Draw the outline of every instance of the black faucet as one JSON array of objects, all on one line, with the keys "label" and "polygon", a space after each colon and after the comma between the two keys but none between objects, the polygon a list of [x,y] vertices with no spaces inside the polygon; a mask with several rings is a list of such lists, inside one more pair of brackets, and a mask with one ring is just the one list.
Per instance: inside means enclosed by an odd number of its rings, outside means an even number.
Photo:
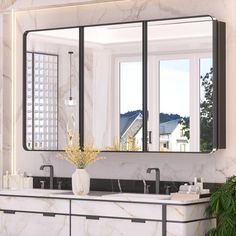
[{"label": "black faucet", "polygon": [[156,178],[155,183],[156,181],[155,186],[156,184],[155,190],[156,194],[159,194],[160,192],[160,169],[158,168],[148,168],[147,171],[147,173],[151,173],[151,172],[153,169],[156,173]]},{"label": "black faucet", "polygon": [[52,165],[41,165],[40,168],[40,170],[44,170],[45,167],[49,167],[50,169],[50,189],[53,189],[53,181],[54,173],[54,169]]}]

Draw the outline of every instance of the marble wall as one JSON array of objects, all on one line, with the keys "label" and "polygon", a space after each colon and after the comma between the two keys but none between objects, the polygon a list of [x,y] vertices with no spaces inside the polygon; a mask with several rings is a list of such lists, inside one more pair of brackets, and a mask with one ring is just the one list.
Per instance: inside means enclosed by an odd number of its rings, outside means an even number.
[{"label": "marble wall", "polygon": [[236,60],[236,15],[234,11],[236,4],[236,0],[124,0],[105,3],[65,8],[33,11],[22,11],[16,13],[16,59],[15,61],[16,75],[14,79],[16,89],[14,101],[15,107],[15,112],[13,126],[11,124],[11,112],[10,108],[11,98],[11,62],[10,58],[11,52],[11,34],[9,24],[11,19],[9,15],[4,15],[3,24],[3,35],[4,39],[3,46],[3,56],[4,60],[3,65],[3,111],[3,156],[4,170],[9,169],[9,162],[11,154],[10,149],[11,145],[11,129],[15,127],[15,143],[16,169],[20,169],[36,175],[48,174],[42,173],[39,169],[39,165],[52,163],[55,168],[55,176],[70,176],[74,169],[71,165],[57,158],[58,153],[38,152],[27,152],[23,150],[22,141],[22,38],[24,31],[32,29],[60,27],[67,26],[74,26],[88,24],[107,23],[171,17],[178,17],[209,14],[226,23],[227,27],[227,109],[227,149],[218,151],[213,154],[144,154],[140,153],[127,155],[119,153],[105,154],[107,158],[88,167],[88,170],[92,178],[149,179],[153,179],[155,175],[146,175],[146,169],[149,167],[159,167],[161,171],[161,180],[192,181],[195,176],[203,176],[205,181],[212,182],[223,182],[225,177],[236,173],[236,124],[235,120],[236,116],[236,108],[234,105],[236,97],[235,93],[236,79],[235,81],[236,68],[234,64]]}]

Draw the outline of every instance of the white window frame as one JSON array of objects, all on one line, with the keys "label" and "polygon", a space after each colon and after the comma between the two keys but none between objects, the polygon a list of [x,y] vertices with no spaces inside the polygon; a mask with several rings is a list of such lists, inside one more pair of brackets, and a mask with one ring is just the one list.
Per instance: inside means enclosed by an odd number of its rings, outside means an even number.
[{"label": "white window frame", "polygon": [[[112,89],[114,93],[114,103],[115,101],[113,108],[114,120],[114,124],[119,124],[117,125],[119,126],[115,127],[115,136],[118,137],[119,137],[119,143],[120,141],[120,65],[121,63],[130,62],[141,62],[142,64],[142,56],[139,56],[135,54],[129,54],[131,55],[121,56],[115,56],[114,59],[114,69],[113,67],[114,74],[114,78],[113,85]],[[142,109],[144,107],[141,107],[141,111]]]},{"label": "white window frame", "polygon": [[[149,145],[150,149],[154,151],[160,151],[159,142],[160,142],[159,137],[159,127],[157,127],[156,117],[155,114],[160,114],[160,98],[159,93],[155,93],[156,89],[159,91],[160,89],[160,61],[171,60],[180,60],[182,59],[189,60],[190,66],[190,81],[189,86],[190,97],[189,95],[190,103],[190,109],[189,107],[190,115],[190,144],[189,151],[194,152],[200,152],[200,59],[207,58],[212,58],[212,52],[182,52],[181,53],[156,55],[154,54],[149,57],[149,66],[148,70],[149,72],[148,77],[158,78],[156,81],[148,79],[148,90],[149,88],[148,96],[148,100],[149,120],[148,124],[149,130],[155,130],[158,132],[152,132],[153,136],[153,141],[157,141]],[[152,104],[153,102],[158,105]]]},{"label": "white window frame", "polygon": [[[184,59],[189,60],[190,68],[190,80],[189,87],[190,97],[189,95],[190,103],[190,133],[190,144],[189,151],[194,152],[200,152],[200,59],[208,58],[212,58],[212,51],[203,51],[195,52],[182,51],[180,52],[176,52],[172,54],[171,53],[167,54],[163,53],[164,54],[151,53],[148,57],[148,109],[149,113],[148,124],[148,130],[152,131],[156,130],[156,132],[152,132],[152,137],[153,143],[148,145],[150,151],[160,151],[160,144],[159,127],[156,121],[156,114],[160,114],[160,93],[155,92],[160,90],[160,73],[159,68],[161,60],[177,60]],[[120,124],[119,120],[120,114],[120,103],[119,99],[120,89],[120,63],[125,62],[137,62],[142,61],[142,57],[134,54],[128,54],[124,55],[114,56],[114,80],[112,89],[115,95],[114,114],[114,120],[115,124],[119,124],[116,129],[116,133],[119,138],[120,132]],[[156,80],[152,80],[149,78],[159,78]]]}]

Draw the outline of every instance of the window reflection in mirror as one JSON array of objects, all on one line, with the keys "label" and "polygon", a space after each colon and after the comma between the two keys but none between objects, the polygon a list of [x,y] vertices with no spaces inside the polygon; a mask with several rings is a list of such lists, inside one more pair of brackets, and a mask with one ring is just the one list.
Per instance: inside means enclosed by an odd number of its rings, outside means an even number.
[{"label": "window reflection in mirror", "polygon": [[[189,127],[190,119],[190,106],[189,102],[190,92],[190,63],[188,59],[176,59],[174,60],[162,60],[159,62],[160,88],[160,126],[159,130],[160,136],[160,151],[189,151],[189,142],[190,138],[189,129],[190,128],[184,129],[184,125]],[[170,99],[170,97],[174,97],[176,99]]]},{"label": "window reflection in mirror", "polygon": [[120,126],[120,149],[125,151],[127,150],[138,151],[142,150],[142,129],[143,125],[142,106],[142,66],[141,62],[130,61],[128,62],[121,62],[120,65]]},{"label": "window reflection in mirror", "polygon": [[149,142],[148,151],[175,152],[208,152],[212,151],[213,135],[213,120],[212,95],[213,97],[212,57],[213,53],[212,20],[206,17],[204,20],[193,19],[188,21],[181,20],[167,21],[154,21],[148,23],[148,109],[149,113],[148,126],[148,130],[152,137],[152,142]]},{"label": "window reflection in mirror", "polygon": [[[78,73],[79,57],[78,45],[79,35],[78,27],[70,29],[49,30],[29,32],[27,36],[27,45],[26,66],[27,70],[26,81],[26,132],[26,145],[29,150],[63,150],[67,142],[67,130],[72,129],[78,132],[79,113],[78,106],[72,106],[67,102],[71,96],[73,100],[79,103],[78,89],[79,83]],[[73,52],[70,59],[69,52]]]},{"label": "window reflection in mirror", "polygon": [[212,59],[210,58],[201,58],[200,61],[200,148],[201,152],[210,152],[213,148],[213,70]]},{"label": "window reflection in mirror", "polygon": [[85,41],[84,81],[85,95],[84,135],[85,143],[92,143],[98,148],[102,150],[117,151],[142,151],[142,92],[142,23],[134,23],[132,24],[120,24],[101,26],[89,27],[85,27],[84,31]]}]

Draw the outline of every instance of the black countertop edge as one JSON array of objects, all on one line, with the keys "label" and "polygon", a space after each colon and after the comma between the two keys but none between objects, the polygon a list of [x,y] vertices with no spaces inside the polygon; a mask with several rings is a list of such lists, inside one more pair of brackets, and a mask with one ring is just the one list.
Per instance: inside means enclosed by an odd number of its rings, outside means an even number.
[{"label": "black countertop edge", "polygon": [[[120,192],[119,184],[118,183],[118,179],[100,179],[90,178],[90,191],[97,191],[116,192]],[[137,193],[144,193],[144,184],[143,180],[130,180],[123,179],[119,180],[121,189],[122,192]],[[189,181],[184,182],[178,181],[160,181],[160,194],[166,194],[176,192],[178,191],[180,185],[187,183]],[[59,184],[62,190],[71,190],[72,188],[71,178],[61,177],[54,177],[54,189],[58,189]],[[37,176],[33,176],[33,188],[40,188],[41,186],[40,181],[45,181],[45,188],[48,189],[49,187],[49,177]],[[204,189],[210,189],[210,193],[214,191],[222,184],[218,183],[204,183]],[[155,193],[155,181],[151,181],[147,180],[146,183],[147,187],[149,184],[149,193]]]}]

